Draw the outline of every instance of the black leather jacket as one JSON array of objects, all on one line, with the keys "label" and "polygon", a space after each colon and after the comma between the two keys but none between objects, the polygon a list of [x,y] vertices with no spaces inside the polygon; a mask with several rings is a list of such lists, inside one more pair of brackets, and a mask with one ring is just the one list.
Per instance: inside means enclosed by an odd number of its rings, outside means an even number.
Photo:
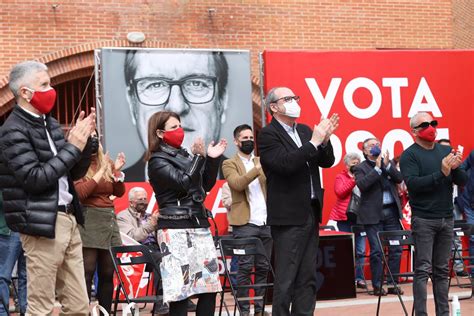
[{"label": "black leather jacket", "polygon": [[[218,171],[219,162],[220,158],[205,158],[199,155],[191,157],[185,149],[177,149],[166,144],[160,144],[160,151],[153,153],[148,163],[148,172],[149,180],[153,188],[160,210],[160,215],[169,220],[188,219],[195,219],[202,224],[207,222],[207,212],[203,204],[207,192],[211,190],[215,183]],[[159,224],[164,224],[165,220],[160,219],[158,228],[164,226]]]},{"label": "black leather jacket", "polygon": [[[77,222],[82,225],[84,220],[78,198],[74,188],[73,181],[79,179],[85,175],[90,163],[90,141],[82,153],[76,146],[66,142],[62,129],[58,122],[48,114],[45,119],[32,116],[17,105],[14,109],[0,130],[0,187],[3,191],[5,218],[10,229],[25,234],[55,238],[55,226],[58,209],[58,179],[65,175],[68,177],[69,191],[73,196],[73,203]],[[52,154],[45,128],[45,123],[57,150],[57,155]]]}]

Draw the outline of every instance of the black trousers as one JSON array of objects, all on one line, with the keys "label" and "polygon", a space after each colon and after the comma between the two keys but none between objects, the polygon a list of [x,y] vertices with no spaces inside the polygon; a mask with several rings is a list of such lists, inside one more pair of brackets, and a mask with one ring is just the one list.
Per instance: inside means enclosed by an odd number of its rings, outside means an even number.
[{"label": "black trousers", "polygon": [[[319,210],[314,206],[315,212],[308,216],[308,220],[305,224],[297,226],[272,226],[271,229],[274,245],[275,258],[275,274],[273,298],[272,313],[279,316],[294,315],[313,315],[316,302],[317,282],[316,278],[317,272],[317,256],[319,240],[319,215]],[[292,307],[290,312],[290,303]]]},{"label": "black trousers", "polygon": [[[253,255],[251,256],[239,256],[237,278],[237,285],[247,285],[251,284],[250,276],[253,269],[255,266],[255,284],[260,283],[266,283],[269,269],[269,262],[262,256],[256,256],[255,259]],[[269,226],[258,226],[249,223],[241,226],[233,226],[233,234],[234,238],[242,238],[255,237],[261,240],[267,256],[271,261],[272,240]],[[263,300],[255,300],[255,313],[262,312],[263,306]],[[249,312],[250,307],[249,301],[243,301],[239,303],[241,308],[242,312]],[[249,297],[249,289],[244,288],[237,291],[237,297]],[[255,289],[255,296],[263,296],[265,292],[266,288],[261,288],[259,289]]]}]

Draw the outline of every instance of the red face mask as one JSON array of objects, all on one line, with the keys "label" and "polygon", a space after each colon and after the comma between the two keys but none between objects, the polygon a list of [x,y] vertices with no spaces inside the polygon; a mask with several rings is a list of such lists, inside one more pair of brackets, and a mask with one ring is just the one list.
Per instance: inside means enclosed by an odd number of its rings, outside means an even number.
[{"label": "red face mask", "polygon": [[54,106],[56,98],[56,91],[51,87],[50,89],[43,91],[36,91],[26,88],[33,93],[32,99],[29,102],[30,104],[43,114],[47,114],[51,111]]},{"label": "red face mask", "polygon": [[428,142],[434,142],[435,139],[437,134],[436,128],[435,128],[432,126],[428,126],[427,128],[423,129],[421,129],[418,133],[419,138]]},{"label": "red face mask", "polygon": [[163,137],[163,141],[167,144],[171,146],[176,148],[180,148],[184,138],[184,131],[182,127],[169,131],[165,131]]}]

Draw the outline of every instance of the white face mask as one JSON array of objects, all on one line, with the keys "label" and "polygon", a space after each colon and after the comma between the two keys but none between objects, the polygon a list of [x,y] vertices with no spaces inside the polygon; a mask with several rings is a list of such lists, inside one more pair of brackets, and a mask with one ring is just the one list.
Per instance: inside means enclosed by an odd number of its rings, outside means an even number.
[{"label": "white face mask", "polygon": [[283,105],[285,109],[285,111],[284,115],[294,118],[298,118],[300,117],[301,109],[297,102],[294,99],[289,102],[284,103]]}]

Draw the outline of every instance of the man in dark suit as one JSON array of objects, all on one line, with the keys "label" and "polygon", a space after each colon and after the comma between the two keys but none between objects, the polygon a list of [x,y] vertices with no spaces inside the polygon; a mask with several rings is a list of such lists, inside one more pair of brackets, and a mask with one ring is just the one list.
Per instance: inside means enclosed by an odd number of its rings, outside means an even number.
[{"label": "man in dark suit", "polygon": [[266,107],[273,117],[270,124],[262,129],[258,138],[258,145],[262,166],[267,179],[267,222],[271,227],[272,237],[274,241],[275,261],[275,275],[272,312],[276,315],[290,315],[290,303],[292,315],[313,315],[316,301],[316,270],[319,235],[318,229],[321,216],[323,193],[320,182],[319,167],[330,168],[336,159],[329,138],[338,126],[339,117],[336,113],[329,119],[324,119],[312,129],[306,125],[295,123],[301,110],[298,104],[299,98],[289,88],[279,87],[270,90],[266,98]]},{"label": "man in dark suit", "polygon": [[[365,227],[370,247],[370,265],[372,277],[372,283],[374,290],[374,295],[387,295],[387,293],[382,287],[381,281],[382,277],[382,251],[379,245],[377,233],[381,231],[401,230],[400,219],[402,216],[400,199],[398,194],[397,185],[402,182],[402,174],[397,169],[395,163],[390,162],[388,150],[382,155],[379,139],[373,138],[368,138],[363,143],[363,153],[366,160],[354,168],[356,183],[361,192],[361,196],[359,210],[359,218]],[[401,251],[401,247],[391,246],[389,250],[389,267],[392,273],[399,273],[400,267]],[[400,288],[393,284],[388,289],[388,294],[397,294],[397,288],[401,295],[403,292]]]}]

